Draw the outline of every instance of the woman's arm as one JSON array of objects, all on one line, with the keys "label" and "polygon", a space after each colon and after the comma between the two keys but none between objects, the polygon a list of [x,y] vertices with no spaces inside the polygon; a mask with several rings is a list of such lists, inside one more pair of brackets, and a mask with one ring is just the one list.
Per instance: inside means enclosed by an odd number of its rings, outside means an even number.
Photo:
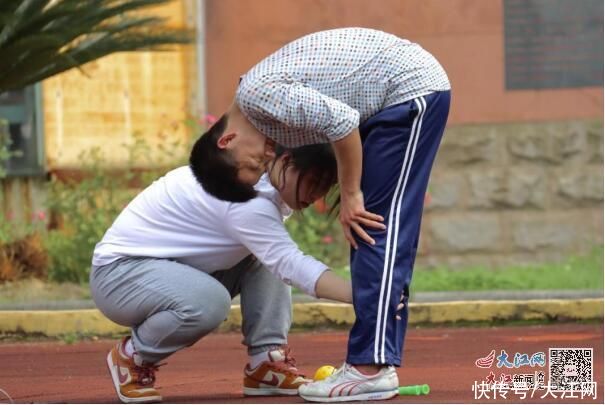
[{"label": "woman's arm", "polygon": [[346,240],[357,250],[357,244],[352,234],[352,230],[363,240],[368,243],[373,245],[375,242],[360,225],[378,229],[385,229],[384,219],[378,215],[365,210],[363,195],[360,189],[362,166],[362,146],[359,131],[356,129],[345,137],[332,143],[336,157],[338,166],[338,174],[340,190],[340,211],[339,218]]},{"label": "woman's arm", "polygon": [[352,303],[352,290],[351,281],[343,278],[335,274],[334,272],[327,270],[321,274],[315,286],[315,292],[317,297],[320,298],[328,299],[346,303]]}]

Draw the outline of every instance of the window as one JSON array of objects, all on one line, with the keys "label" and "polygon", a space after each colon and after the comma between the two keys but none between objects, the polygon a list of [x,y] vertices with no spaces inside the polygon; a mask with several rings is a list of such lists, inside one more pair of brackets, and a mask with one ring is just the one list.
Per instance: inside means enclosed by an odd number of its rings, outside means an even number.
[{"label": "window", "polygon": [[506,89],[512,90],[521,89],[542,89],[571,88],[593,86],[603,86],[603,0],[504,0],[504,7]]},{"label": "window", "polygon": [[44,159],[42,129],[41,98],[40,85],[34,85],[21,90],[11,91],[0,94],[0,119],[8,120],[11,145],[9,150],[16,153],[5,163],[8,176],[31,176],[44,174]]}]

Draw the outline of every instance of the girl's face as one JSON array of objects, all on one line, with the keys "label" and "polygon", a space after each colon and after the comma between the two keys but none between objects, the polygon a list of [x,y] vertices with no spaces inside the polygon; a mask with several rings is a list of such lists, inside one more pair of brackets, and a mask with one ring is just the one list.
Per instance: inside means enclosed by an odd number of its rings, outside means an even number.
[{"label": "girl's face", "polygon": [[[282,200],[291,208],[295,210],[300,210],[306,208],[314,202],[327,194],[330,188],[325,188],[317,187],[317,179],[313,173],[307,173],[304,177],[299,180],[299,171],[292,166],[288,166],[280,180],[281,186],[279,189]],[[297,192],[297,185],[298,187],[298,195]]]}]

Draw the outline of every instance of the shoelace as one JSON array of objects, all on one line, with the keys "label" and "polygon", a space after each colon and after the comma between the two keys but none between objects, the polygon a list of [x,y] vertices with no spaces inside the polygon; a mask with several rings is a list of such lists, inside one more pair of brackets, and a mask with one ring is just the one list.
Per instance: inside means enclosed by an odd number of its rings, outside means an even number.
[{"label": "shoelace", "polygon": [[283,361],[277,362],[273,362],[274,366],[278,369],[292,375],[302,376],[302,374],[298,372],[296,362],[292,354],[292,352],[289,346],[285,346],[283,352],[284,350],[284,357]]},{"label": "shoelace", "polygon": [[290,347],[286,347],[284,351],[284,363],[288,365],[292,368],[296,369],[297,368],[296,361],[293,356],[291,351]]},{"label": "shoelace", "polygon": [[159,368],[167,363],[162,363],[160,364],[148,364],[141,366],[135,365],[134,369],[136,373],[137,377],[137,384],[143,386],[152,386],[156,380],[155,373],[159,371]]}]

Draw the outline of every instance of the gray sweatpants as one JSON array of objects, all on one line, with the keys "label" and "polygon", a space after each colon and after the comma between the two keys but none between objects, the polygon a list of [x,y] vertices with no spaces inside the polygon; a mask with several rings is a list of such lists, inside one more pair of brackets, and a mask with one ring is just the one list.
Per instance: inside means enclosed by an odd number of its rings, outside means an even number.
[{"label": "gray sweatpants", "polygon": [[255,354],[287,343],[287,335],[291,325],[292,308],[290,287],[274,276],[253,256],[249,256],[231,269],[208,274],[189,266],[172,260],[149,258],[124,258],[104,266],[93,267],[90,278],[92,296],[98,308],[104,315],[117,324],[131,327],[133,342],[136,350],[146,362],[156,363],[185,347],[190,346],[219,326],[228,315],[232,298],[240,294],[242,318],[243,344],[247,346],[249,354]]}]

